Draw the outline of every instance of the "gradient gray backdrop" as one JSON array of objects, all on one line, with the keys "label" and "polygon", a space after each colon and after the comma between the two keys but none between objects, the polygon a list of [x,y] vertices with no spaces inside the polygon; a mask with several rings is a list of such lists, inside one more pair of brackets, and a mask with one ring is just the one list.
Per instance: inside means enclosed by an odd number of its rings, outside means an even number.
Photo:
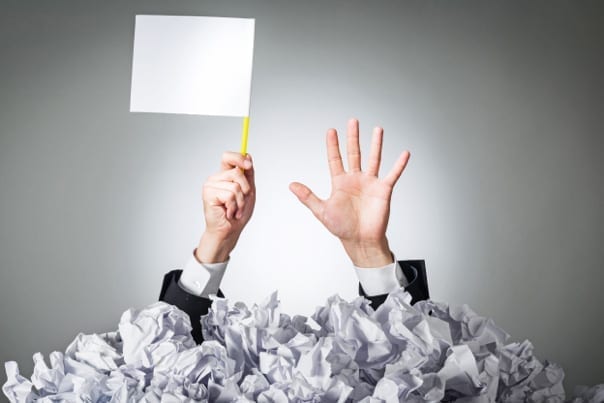
[{"label": "gradient gray backdrop", "polygon": [[228,296],[248,302],[259,301],[278,288],[285,312],[309,314],[332,293],[351,298],[357,293],[354,273],[341,247],[288,192],[288,182],[300,179],[325,198],[330,190],[323,135],[328,127],[344,128],[348,117],[360,118],[365,150],[374,124],[385,127],[384,172],[404,148],[411,150],[412,159],[394,194],[389,236],[397,258],[426,258],[432,298],[453,303],[466,303],[510,332],[515,340],[531,339],[539,356],[562,364],[567,373],[567,386],[604,382],[603,204],[604,2],[563,1],[403,1],[21,1],[2,1],[0,12],[0,362],[15,358],[29,377],[32,353],[64,349],[77,333],[115,330],[121,313],[129,307],[141,307],[157,299],[163,273],[186,262],[203,228],[200,191],[204,179],[216,171],[222,150],[239,148],[240,119],[129,113],[131,62],[135,13],[256,17],[256,43],[249,150],[256,160],[258,197],[256,211],[234,254],[222,287]]}]

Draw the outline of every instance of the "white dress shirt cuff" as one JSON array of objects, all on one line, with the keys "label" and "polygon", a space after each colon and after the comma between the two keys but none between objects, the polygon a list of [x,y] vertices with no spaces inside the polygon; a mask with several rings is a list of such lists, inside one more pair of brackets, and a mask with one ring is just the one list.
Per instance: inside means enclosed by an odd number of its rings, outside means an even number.
[{"label": "white dress shirt cuff", "polygon": [[354,266],[357,275],[364,292],[369,296],[374,296],[386,294],[400,287],[406,287],[408,282],[395,256],[394,258],[394,262],[385,266],[376,268],[361,268]]},{"label": "white dress shirt cuff", "polygon": [[179,282],[180,287],[186,291],[197,296],[208,298],[213,294],[217,294],[229,260],[219,263],[201,263],[195,258],[194,252],[184,267]]}]

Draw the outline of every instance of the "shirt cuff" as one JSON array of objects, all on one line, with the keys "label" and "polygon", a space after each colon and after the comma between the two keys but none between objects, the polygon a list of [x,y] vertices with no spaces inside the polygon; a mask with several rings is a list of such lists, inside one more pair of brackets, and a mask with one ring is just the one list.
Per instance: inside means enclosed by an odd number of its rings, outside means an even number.
[{"label": "shirt cuff", "polygon": [[406,287],[408,282],[396,258],[393,255],[394,262],[384,266],[376,268],[361,268],[354,266],[358,278],[364,292],[369,296],[376,296],[390,293],[400,287]]},{"label": "shirt cuff", "polygon": [[206,298],[213,294],[217,294],[229,260],[219,263],[200,263],[195,256],[195,250],[184,267],[182,274],[179,280],[179,286],[186,291],[194,295]]}]

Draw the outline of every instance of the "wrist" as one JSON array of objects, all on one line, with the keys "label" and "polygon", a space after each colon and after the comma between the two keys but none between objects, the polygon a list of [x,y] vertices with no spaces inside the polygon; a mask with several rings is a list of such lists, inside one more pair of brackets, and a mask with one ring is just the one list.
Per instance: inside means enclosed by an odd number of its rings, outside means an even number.
[{"label": "wrist", "polygon": [[198,246],[195,252],[196,259],[201,263],[219,263],[226,262],[229,258],[229,256],[237,243],[238,237],[226,238],[222,237],[206,232],[204,232],[201,238]]},{"label": "wrist", "polygon": [[385,266],[394,262],[393,255],[390,250],[388,242],[386,238],[382,240],[373,242],[349,242],[341,241],[346,251],[354,266],[361,268],[373,268]]}]

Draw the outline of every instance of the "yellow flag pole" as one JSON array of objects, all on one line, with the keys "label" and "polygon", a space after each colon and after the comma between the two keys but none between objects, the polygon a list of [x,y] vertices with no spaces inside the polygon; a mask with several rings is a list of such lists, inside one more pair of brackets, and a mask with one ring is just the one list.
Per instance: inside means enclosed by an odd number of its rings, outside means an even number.
[{"label": "yellow flag pole", "polygon": [[[254,41],[252,38],[252,65],[250,71],[250,81],[247,115],[243,117],[243,121],[241,143],[241,149],[240,151],[243,156],[247,156],[247,152],[249,129],[249,122],[250,110],[252,87],[252,81],[253,59],[253,45]],[[255,35],[255,28],[253,31],[253,35]],[[255,27],[255,18],[253,21]]]},{"label": "yellow flag pole", "polygon": [[245,116],[243,119],[242,135],[241,140],[241,154],[245,156],[247,153],[248,136],[249,132],[249,116]]}]

